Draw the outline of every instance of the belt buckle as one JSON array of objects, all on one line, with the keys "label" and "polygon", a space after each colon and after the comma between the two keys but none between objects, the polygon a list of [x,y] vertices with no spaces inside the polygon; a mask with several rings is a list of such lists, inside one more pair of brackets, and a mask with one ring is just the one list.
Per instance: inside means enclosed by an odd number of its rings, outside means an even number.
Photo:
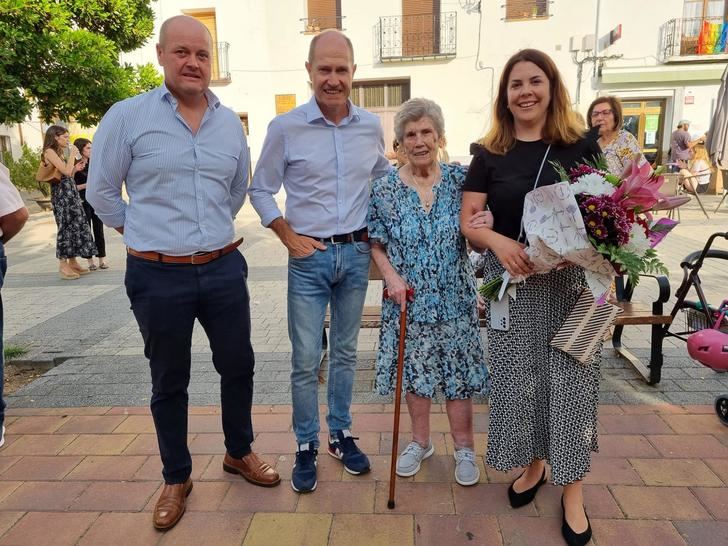
[{"label": "belt buckle", "polygon": [[328,238],[324,241],[328,244],[337,245],[343,244],[343,242],[337,241],[335,240],[335,236],[332,236]]},{"label": "belt buckle", "polygon": [[192,266],[193,265],[198,265],[198,262],[196,262],[196,258],[199,258],[203,256],[205,256],[210,253],[208,252],[204,252],[200,251],[190,256]]}]

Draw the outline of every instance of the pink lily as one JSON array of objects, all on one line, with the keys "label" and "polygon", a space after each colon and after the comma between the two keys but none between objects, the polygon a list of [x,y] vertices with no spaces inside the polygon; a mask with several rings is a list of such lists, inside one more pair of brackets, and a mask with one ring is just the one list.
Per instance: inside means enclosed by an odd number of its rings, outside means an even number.
[{"label": "pink lily", "polygon": [[630,210],[637,209],[641,211],[649,210],[661,199],[665,197],[658,190],[662,185],[664,180],[662,176],[652,176],[652,170],[650,164],[645,162],[641,167],[633,161],[630,174],[624,179],[612,196],[612,199],[617,202],[624,208]]}]

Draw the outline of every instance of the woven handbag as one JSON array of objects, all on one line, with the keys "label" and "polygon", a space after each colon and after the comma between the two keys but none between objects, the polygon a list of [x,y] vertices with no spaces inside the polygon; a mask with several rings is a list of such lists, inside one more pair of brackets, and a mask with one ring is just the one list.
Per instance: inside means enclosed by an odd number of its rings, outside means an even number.
[{"label": "woven handbag", "polygon": [[598,306],[590,290],[583,290],[574,306],[550,342],[552,346],[567,353],[584,365],[588,363],[596,352],[607,330],[622,311],[619,307],[606,303]]}]

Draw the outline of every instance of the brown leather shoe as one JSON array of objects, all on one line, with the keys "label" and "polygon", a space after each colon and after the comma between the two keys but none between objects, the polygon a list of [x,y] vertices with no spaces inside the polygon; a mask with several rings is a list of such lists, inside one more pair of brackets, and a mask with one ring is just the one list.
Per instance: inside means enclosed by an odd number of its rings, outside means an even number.
[{"label": "brown leather shoe", "polygon": [[272,487],[280,484],[280,475],[269,464],[261,460],[255,453],[252,452],[247,455],[238,459],[234,458],[227,452],[223,461],[223,470],[230,473],[239,474],[248,481],[256,485],[267,487]]},{"label": "brown leather shoe", "polygon": [[175,526],[185,512],[187,498],[194,486],[190,478],[182,484],[165,484],[161,494],[155,506],[153,517],[153,524],[156,529],[164,531],[168,530]]}]

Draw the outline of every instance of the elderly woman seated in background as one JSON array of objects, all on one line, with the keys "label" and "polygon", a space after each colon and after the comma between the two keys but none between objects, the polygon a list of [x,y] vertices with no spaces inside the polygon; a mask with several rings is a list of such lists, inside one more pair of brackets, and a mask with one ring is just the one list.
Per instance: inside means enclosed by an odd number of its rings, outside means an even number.
[{"label": "elderly woman seated in background", "polygon": [[[430,402],[438,389],[444,393],[447,413],[455,446],[455,480],[462,485],[473,485],[479,481],[480,473],[474,450],[471,396],[488,392],[489,383],[476,312],[476,290],[472,270],[466,254],[466,246],[458,224],[461,205],[461,189],[466,173],[464,167],[438,162],[438,152],[444,133],[444,122],[441,108],[431,100],[416,98],[405,102],[395,117],[395,135],[409,162],[403,167],[374,182],[369,206],[368,227],[373,259],[383,275],[390,299],[383,302],[379,352],[377,359],[375,388],[381,394],[391,394],[396,376],[399,330],[398,318],[410,287],[415,292],[407,311],[407,330],[403,382],[408,410],[412,421],[412,440],[398,458],[396,470],[399,476],[411,476],[418,472],[422,461],[434,453],[429,424]],[[474,228],[486,226],[485,212],[472,219]]]},{"label": "elderly woman seated in background", "polygon": [[632,161],[637,161],[639,165],[645,164],[646,160],[640,149],[638,142],[632,134],[622,128],[623,121],[621,104],[618,98],[611,96],[601,96],[592,102],[587,113],[587,123],[589,128],[598,128],[598,143],[603,152],[607,162],[610,173],[622,177],[631,167]]}]

